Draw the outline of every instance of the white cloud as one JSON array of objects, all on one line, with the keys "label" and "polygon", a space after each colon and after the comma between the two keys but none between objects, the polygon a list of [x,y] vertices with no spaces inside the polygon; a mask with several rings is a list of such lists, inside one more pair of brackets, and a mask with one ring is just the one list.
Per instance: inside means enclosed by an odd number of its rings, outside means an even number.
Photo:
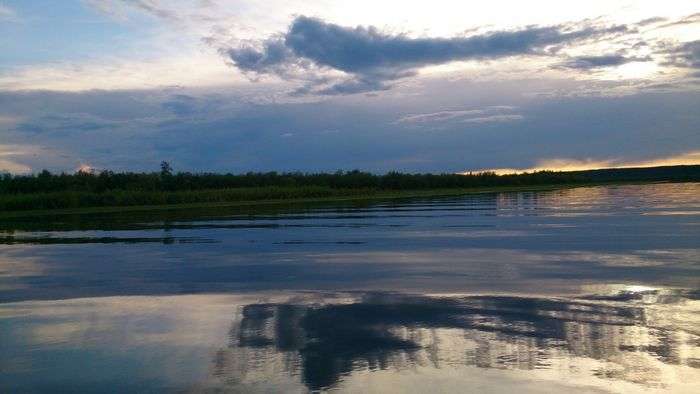
[{"label": "white cloud", "polygon": [[497,115],[493,115],[480,117],[468,118],[463,120],[463,122],[468,123],[491,123],[510,122],[524,119],[523,115],[515,114],[499,114]]},{"label": "white cloud", "polygon": [[431,113],[409,115],[399,118],[395,123],[416,123],[437,122],[451,120],[457,118],[461,118],[473,115],[479,115],[485,112],[482,110],[457,110],[455,111],[442,111]]},{"label": "white cloud", "polygon": [[497,106],[491,106],[478,109],[452,110],[438,111],[439,112],[406,115],[393,122],[396,124],[432,125],[449,122],[470,123],[490,123],[513,122],[524,118],[522,114],[513,113],[517,108],[513,106],[501,105]]}]

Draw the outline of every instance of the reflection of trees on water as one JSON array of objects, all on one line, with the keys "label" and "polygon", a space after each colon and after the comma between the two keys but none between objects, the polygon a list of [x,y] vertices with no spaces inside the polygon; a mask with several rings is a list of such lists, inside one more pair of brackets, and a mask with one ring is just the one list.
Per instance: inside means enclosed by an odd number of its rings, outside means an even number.
[{"label": "reflection of trees on water", "polygon": [[[543,299],[499,296],[481,296],[454,298],[440,298],[386,294],[369,294],[351,302],[308,304],[304,303],[254,304],[243,307],[240,320],[231,329],[229,346],[216,354],[214,375],[232,383],[260,379],[284,372],[299,376],[308,389],[316,390],[331,387],[355,370],[408,369],[420,366],[440,367],[452,365],[469,365],[484,368],[519,369],[527,370],[555,368],[564,361],[579,357],[612,362],[610,368],[593,370],[594,376],[628,380],[649,385],[656,384],[653,369],[660,364],[697,366],[699,335],[657,325],[647,314],[647,304],[630,300],[621,301]],[[644,363],[624,361],[633,353],[643,355]],[[640,377],[639,370],[653,373]],[[576,368],[573,361],[567,368]]]}]

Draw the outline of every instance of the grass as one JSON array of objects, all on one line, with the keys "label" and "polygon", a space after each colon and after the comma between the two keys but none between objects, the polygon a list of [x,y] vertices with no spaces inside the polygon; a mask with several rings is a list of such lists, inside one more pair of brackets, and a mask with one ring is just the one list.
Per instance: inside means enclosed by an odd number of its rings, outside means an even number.
[{"label": "grass", "polygon": [[370,192],[360,189],[350,190],[334,189],[323,187],[260,187],[256,188],[240,188],[185,191],[156,191],[116,190],[99,193],[86,191],[66,191],[43,193],[24,193],[0,195],[0,211],[12,211],[37,209],[57,209],[93,207],[118,206],[122,207],[148,205],[166,205],[200,203],[212,203],[277,199],[318,198],[359,194]]},{"label": "grass", "polygon": [[[269,187],[265,188],[244,188],[217,190],[205,190],[181,192],[109,192],[104,194],[71,192],[11,195],[0,196],[0,218],[9,218],[53,215],[153,211],[230,207],[253,207],[257,206],[330,202],[359,201],[424,197],[452,196],[477,193],[532,191],[544,191],[586,186],[639,183],[641,182],[615,182],[611,183],[560,184],[550,185],[508,186],[394,191],[372,189],[336,189],[320,187],[300,188]],[[31,209],[38,206],[42,209]]]}]

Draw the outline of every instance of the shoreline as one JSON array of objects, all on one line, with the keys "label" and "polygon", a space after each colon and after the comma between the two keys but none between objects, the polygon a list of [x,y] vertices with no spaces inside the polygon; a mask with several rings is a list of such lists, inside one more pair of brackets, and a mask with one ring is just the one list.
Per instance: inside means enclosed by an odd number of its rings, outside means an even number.
[{"label": "shoreline", "polygon": [[376,194],[321,197],[231,201],[227,202],[204,202],[152,205],[122,205],[30,210],[15,210],[0,212],[0,218],[19,218],[26,217],[72,215],[131,212],[167,211],[191,209],[226,208],[303,204],[310,203],[369,201],[427,197],[446,197],[473,194],[562,190],[583,187],[610,186],[640,184],[675,183],[674,181],[620,181],[616,182],[606,182],[540,185],[516,186],[500,186],[465,188],[394,191],[377,191]]}]

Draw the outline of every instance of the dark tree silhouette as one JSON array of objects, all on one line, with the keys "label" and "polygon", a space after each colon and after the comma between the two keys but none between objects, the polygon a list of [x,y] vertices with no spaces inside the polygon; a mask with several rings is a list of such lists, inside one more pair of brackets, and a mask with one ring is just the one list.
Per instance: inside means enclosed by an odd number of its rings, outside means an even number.
[{"label": "dark tree silhouette", "polygon": [[172,168],[170,164],[166,161],[162,161],[160,165],[161,171],[160,173],[162,177],[168,177],[172,175]]}]

